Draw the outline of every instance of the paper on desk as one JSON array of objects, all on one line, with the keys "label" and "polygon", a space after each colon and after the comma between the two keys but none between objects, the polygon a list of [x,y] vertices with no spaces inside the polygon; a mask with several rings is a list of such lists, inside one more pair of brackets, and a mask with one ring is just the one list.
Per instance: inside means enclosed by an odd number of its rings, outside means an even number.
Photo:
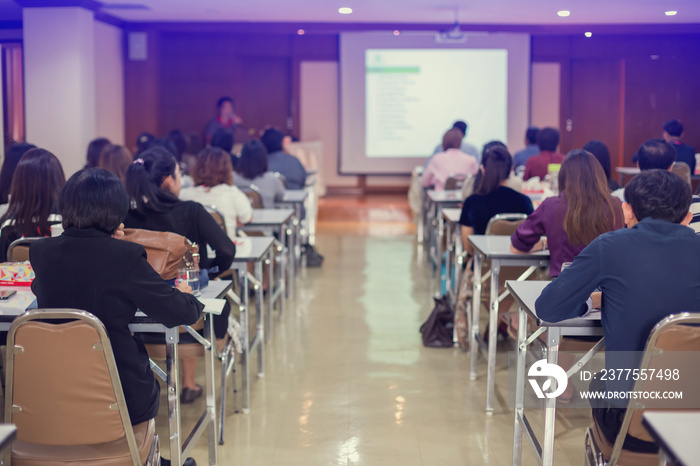
[{"label": "paper on desk", "polygon": [[205,312],[217,315],[221,315],[224,306],[226,301],[225,299],[207,298],[197,298],[205,307],[204,312]]}]

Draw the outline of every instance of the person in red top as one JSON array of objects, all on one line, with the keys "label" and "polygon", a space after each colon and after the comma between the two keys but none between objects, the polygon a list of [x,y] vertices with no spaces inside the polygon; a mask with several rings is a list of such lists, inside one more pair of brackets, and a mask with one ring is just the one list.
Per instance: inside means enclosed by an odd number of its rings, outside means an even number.
[{"label": "person in red top", "polygon": [[541,130],[537,137],[537,143],[540,149],[540,154],[530,157],[525,164],[524,180],[534,177],[539,177],[542,181],[548,172],[548,164],[561,164],[564,159],[564,155],[556,152],[559,142],[559,130],[549,127]]},{"label": "person in red top", "polygon": [[209,143],[217,130],[222,129],[235,133],[235,126],[242,124],[242,119],[234,111],[234,102],[232,98],[228,97],[223,97],[218,100],[217,105],[218,112],[217,117],[209,121],[206,126],[204,133],[206,142]]}]

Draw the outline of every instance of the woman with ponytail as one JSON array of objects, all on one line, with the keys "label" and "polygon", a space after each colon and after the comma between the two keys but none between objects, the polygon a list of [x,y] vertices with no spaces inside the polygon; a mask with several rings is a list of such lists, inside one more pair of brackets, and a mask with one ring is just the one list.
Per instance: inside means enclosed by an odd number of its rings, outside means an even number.
[{"label": "woman with ponytail", "polygon": [[[157,231],[165,231],[177,233],[198,244],[200,249],[200,268],[209,270],[213,276],[228,270],[232,263],[235,252],[235,245],[201,204],[190,201],[180,201],[178,197],[180,190],[180,174],[179,167],[173,154],[161,147],[156,146],[142,152],[126,172],[126,188],[130,201],[130,209],[124,222],[126,228],[134,228]],[[183,377],[182,403],[191,403],[202,394],[202,388],[195,381],[194,377],[198,359],[182,359]],[[224,338],[228,323],[229,306],[226,306],[222,315],[214,317],[214,328],[217,339]],[[211,261],[207,256],[207,246],[214,250],[215,258]],[[182,335],[181,341],[185,340],[188,335]]]}]

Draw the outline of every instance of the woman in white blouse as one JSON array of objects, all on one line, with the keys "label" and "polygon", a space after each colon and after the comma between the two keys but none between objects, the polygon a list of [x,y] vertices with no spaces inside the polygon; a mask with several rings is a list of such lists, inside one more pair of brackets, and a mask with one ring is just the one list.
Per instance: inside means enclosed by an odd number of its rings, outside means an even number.
[{"label": "woman in white blouse", "polygon": [[191,173],[195,186],[187,188],[182,188],[179,196],[181,200],[191,200],[206,206],[212,206],[223,215],[227,233],[233,239],[236,235],[236,228],[238,224],[244,224],[252,220],[252,208],[248,197],[239,189],[233,185],[233,174],[230,156],[221,149],[214,147],[205,148],[198,156],[196,163]]}]

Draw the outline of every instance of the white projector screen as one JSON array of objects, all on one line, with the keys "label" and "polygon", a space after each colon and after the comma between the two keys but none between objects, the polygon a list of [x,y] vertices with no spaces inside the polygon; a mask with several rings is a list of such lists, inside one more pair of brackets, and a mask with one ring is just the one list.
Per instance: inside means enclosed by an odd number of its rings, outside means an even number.
[{"label": "white projector screen", "polygon": [[488,141],[497,139],[519,148],[527,125],[529,85],[529,36],[522,34],[468,34],[466,44],[436,44],[434,35],[419,34],[343,33],[340,41],[341,83],[341,141],[339,171],[343,174],[409,174],[415,165],[421,165],[441,141],[443,133],[458,119],[469,124],[466,140],[480,149]]}]

